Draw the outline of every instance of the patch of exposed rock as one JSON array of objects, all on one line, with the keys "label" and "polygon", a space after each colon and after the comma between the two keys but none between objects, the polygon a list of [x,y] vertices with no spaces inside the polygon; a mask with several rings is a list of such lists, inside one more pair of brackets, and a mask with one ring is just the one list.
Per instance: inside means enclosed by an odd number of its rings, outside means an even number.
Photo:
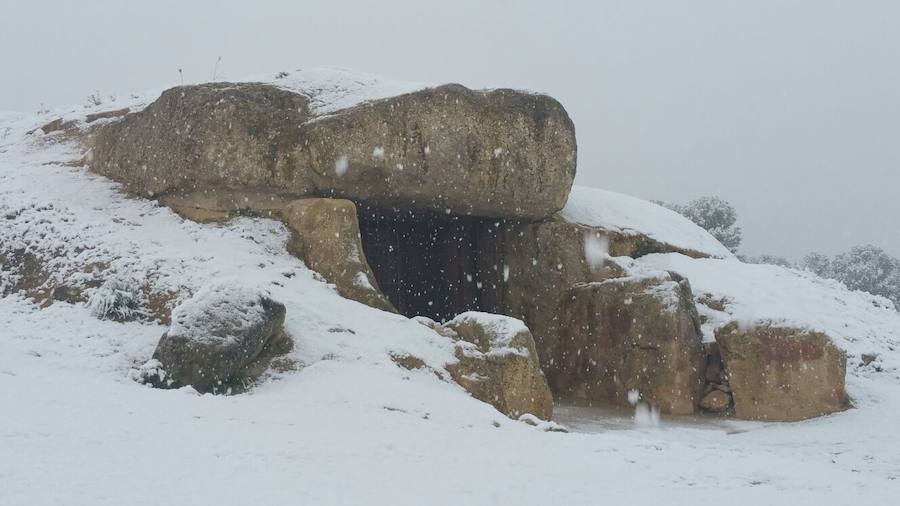
[{"label": "patch of exposed rock", "polygon": [[689,414],[696,410],[702,394],[705,355],[702,348],[699,319],[693,304],[690,286],[687,281],[671,274],[660,277],[612,279],[604,282],[580,284],[571,289],[564,300],[560,328],[561,338],[553,383],[560,396],[575,401],[592,403],[596,402],[625,406],[630,405],[629,392],[637,391],[642,399],[666,413]]},{"label": "patch of exposed rock", "polygon": [[797,329],[762,325],[745,330],[733,322],[717,331],[716,338],[727,370],[728,382],[733,393],[735,414],[742,419],[777,421],[796,421],[845,410],[850,406],[845,388],[846,356],[825,334]]},{"label": "patch of exposed rock", "polygon": [[386,311],[396,312],[395,308],[381,292],[363,251],[356,208],[353,202],[342,199],[312,198],[293,201],[283,209],[283,221],[291,231],[291,238],[288,244],[288,250],[302,260],[312,269],[323,275],[327,281],[334,284],[343,297]]}]

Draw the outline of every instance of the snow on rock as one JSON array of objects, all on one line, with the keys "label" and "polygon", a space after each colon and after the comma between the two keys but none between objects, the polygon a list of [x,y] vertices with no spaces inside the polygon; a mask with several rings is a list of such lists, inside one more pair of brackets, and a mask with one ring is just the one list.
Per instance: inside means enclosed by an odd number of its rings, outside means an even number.
[{"label": "snow on rock", "polygon": [[521,333],[530,331],[521,320],[507,316],[477,311],[469,311],[460,314],[444,325],[449,328],[473,325],[477,326],[484,330],[486,335],[490,339],[489,348],[491,354],[518,353],[527,353],[527,350],[521,350],[521,343],[516,339]]},{"label": "snow on rock", "polygon": [[262,300],[269,295],[261,290],[248,287],[236,279],[229,279],[202,288],[192,297],[172,310],[172,322],[169,329],[169,333],[200,342],[212,341],[217,342],[227,342],[235,338],[234,334],[258,325],[267,317]]},{"label": "snow on rock", "polygon": [[572,189],[565,207],[560,212],[561,217],[570,222],[601,228],[626,234],[639,234],[681,249],[692,251],[719,258],[730,258],[734,255],[706,231],[678,213],[644,200],[618,193],[576,185]]},{"label": "snow on rock", "polygon": [[429,87],[429,84],[390,80],[384,77],[348,69],[332,67],[322,67],[318,68],[303,68],[292,71],[253,77],[239,80],[238,82],[262,82],[309,97],[311,110],[317,116],[332,114],[342,109],[351,108],[364,102],[392,97],[421,90]]},{"label": "snow on rock", "polygon": [[[735,321],[745,327],[758,323],[767,323],[823,332],[835,340],[835,344],[849,353],[848,369],[853,371],[863,354],[878,354],[881,367],[895,371],[900,369],[900,314],[887,299],[862,292],[849,290],[837,281],[823,279],[811,273],[768,264],[746,264],[734,259],[693,259],[680,254],[654,254],[637,259],[636,265],[657,269],[674,271],[689,279],[696,299],[701,302],[698,307],[707,320],[703,327],[705,340],[712,340],[714,329],[728,322]],[[713,310],[701,301],[710,299],[725,301],[724,311]]]}]

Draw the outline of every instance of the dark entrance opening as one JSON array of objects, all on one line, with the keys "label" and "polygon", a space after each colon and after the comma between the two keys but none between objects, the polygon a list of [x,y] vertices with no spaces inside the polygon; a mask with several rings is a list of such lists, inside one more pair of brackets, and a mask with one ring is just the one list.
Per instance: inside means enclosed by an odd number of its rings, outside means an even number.
[{"label": "dark entrance opening", "polygon": [[498,239],[502,225],[498,220],[467,217],[397,209],[378,209],[358,203],[358,211],[363,249],[381,290],[401,313],[408,317],[422,315],[438,321],[445,321],[460,313],[470,310],[494,312],[498,290],[499,254]]}]

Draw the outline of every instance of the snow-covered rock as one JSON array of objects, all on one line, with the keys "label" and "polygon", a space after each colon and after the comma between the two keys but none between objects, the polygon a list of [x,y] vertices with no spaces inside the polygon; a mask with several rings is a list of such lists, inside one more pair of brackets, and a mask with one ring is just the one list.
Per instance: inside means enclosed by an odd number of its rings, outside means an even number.
[{"label": "snow-covered rock", "polygon": [[248,372],[252,362],[260,357],[266,347],[274,347],[287,338],[284,334],[285,307],[258,290],[247,287],[235,280],[227,280],[203,288],[192,297],[174,309],[171,324],[160,341],[152,357],[166,373],[156,383],[167,386],[190,386],[202,393],[211,391],[225,392],[230,388],[244,388],[245,382],[256,378]]},{"label": "snow-covered rock", "polygon": [[538,360],[532,335],[522,321],[505,316],[469,310],[443,325],[458,338],[456,354],[458,362],[447,366],[452,378],[476,398],[491,404],[509,417],[516,419],[527,413],[543,420],[551,420],[553,409],[553,398]]}]

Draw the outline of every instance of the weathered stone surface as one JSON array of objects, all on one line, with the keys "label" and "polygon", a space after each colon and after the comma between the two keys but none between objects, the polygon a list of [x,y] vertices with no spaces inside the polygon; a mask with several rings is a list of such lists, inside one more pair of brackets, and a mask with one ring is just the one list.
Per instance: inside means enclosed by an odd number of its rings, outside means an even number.
[{"label": "weathered stone surface", "polygon": [[570,290],[564,301],[560,321],[560,339],[554,381],[555,391],[560,397],[578,401],[597,402],[625,406],[629,405],[628,392],[637,389],[641,398],[666,413],[685,414],[694,413],[702,394],[705,357],[701,342],[699,321],[688,282],[672,274],[660,277],[614,279],[598,283],[578,284]]},{"label": "weathered stone surface", "polygon": [[516,419],[527,413],[548,421],[552,416],[553,398],[538,362],[531,333],[521,321],[509,317],[478,312],[466,312],[456,317],[445,325],[445,329],[451,330],[458,339],[456,355],[458,362],[447,367],[453,379],[477,399],[490,404],[511,418]]},{"label": "weathered stone surface", "polygon": [[798,329],[761,326],[742,330],[735,322],[720,329],[716,334],[733,394],[736,417],[744,419],[778,421],[797,421],[844,410],[850,406],[845,389],[846,355],[834,345],[828,335]]},{"label": "weathered stone surface", "polygon": [[352,201],[341,199],[312,198],[296,200],[282,210],[283,221],[291,231],[291,238],[287,249],[306,263],[308,267],[322,274],[328,282],[333,283],[342,296],[382,310],[397,312],[380,290],[363,251],[355,205]]},{"label": "weathered stone surface", "polygon": [[[565,293],[576,283],[601,281],[625,275],[624,271],[612,261],[588,262],[585,253],[585,238],[608,243],[609,235],[593,229],[556,220],[546,222],[513,224],[497,239],[500,250],[499,254],[490,256],[488,264],[503,264],[504,270],[494,270],[497,279],[488,281],[488,285],[502,288],[493,291],[497,300],[491,302],[498,312],[522,319],[533,333],[542,367],[549,377],[553,375],[558,346],[561,304]],[[610,253],[618,255],[628,254],[629,249],[614,241]],[[485,273],[491,273],[493,265],[484,265],[480,270]]]},{"label": "weathered stone surface", "polygon": [[703,397],[700,403],[700,407],[704,410],[714,413],[724,413],[730,408],[732,399],[730,394],[717,389],[710,392]]},{"label": "weathered stone surface", "polygon": [[91,149],[87,160],[92,170],[119,181],[133,194],[158,196],[202,190],[251,188],[292,197],[327,195],[344,197],[386,207],[395,206],[477,216],[543,218],[563,207],[574,179],[576,160],[574,126],[562,106],[550,97],[509,90],[473,91],[459,85],[448,85],[362,104],[328,116],[314,117],[305,96],[264,84],[215,83],[170,89],[149,107],[96,130],[85,142]]},{"label": "weathered stone surface", "polygon": [[98,120],[102,119],[106,119],[119,117],[124,116],[130,112],[130,108],[121,108],[121,109],[105,111],[96,113],[87,114],[85,118],[85,123],[91,123]]},{"label": "weathered stone surface", "polygon": [[162,337],[153,356],[166,373],[156,381],[159,386],[177,386],[190,385],[200,392],[227,393],[229,389],[243,389],[247,382],[263,372],[268,364],[260,362],[260,358],[273,356],[278,350],[288,348],[290,343],[283,330],[285,307],[260,293],[229,284],[204,289],[172,312],[172,325]]},{"label": "weathered stone surface", "polygon": [[[556,215],[549,219],[533,223],[508,223],[497,240],[499,252],[489,258],[491,264],[503,264],[508,270],[504,278],[491,281],[488,285],[502,287],[491,302],[496,311],[522,319],[533,332],[542,366],[551,381],[555,373],[563,297],[576,284],[602,281],[627,275],[623,268],[609,257],[638,257],[649,254],[678,252],[692,256],[704,256],[698,253],[686,251],[639,234],[628,234],[569,222]],[[489,272],[491,265],[484,265],[481,272]]]},{"label": "weathered stone surface", "polygon": [[202,223],[213,222],[223,222],[235,216],[244,214],[275,218],[280,217],[282,209],[289,203],[296,199],[257,189],[247,189],[235,190],[216,188],[191,192],[178,192],[161,196],[159,201],[184,218]]}]

